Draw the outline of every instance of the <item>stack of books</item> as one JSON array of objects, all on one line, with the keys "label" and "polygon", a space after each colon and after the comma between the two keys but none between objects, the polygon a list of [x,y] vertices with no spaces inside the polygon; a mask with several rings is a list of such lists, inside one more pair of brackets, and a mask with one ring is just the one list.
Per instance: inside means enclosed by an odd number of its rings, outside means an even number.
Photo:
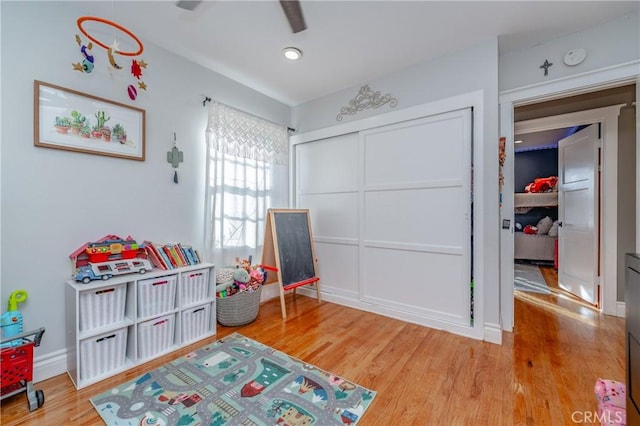
[{"label": "stack of books", "polygon": [[197,250],[190,246],[179,243],[171,243],[163,245],[154,243],[150,241],[144,241],[146,253],[149,258],[156,268],[167,270],[173,269],[185,266],[196,265],[201,263],[201,258]]}]

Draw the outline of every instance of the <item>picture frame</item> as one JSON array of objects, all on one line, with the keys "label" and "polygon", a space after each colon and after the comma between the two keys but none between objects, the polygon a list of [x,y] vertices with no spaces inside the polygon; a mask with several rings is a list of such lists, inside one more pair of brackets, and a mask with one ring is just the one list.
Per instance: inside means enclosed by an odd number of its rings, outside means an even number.
[{"label": "picture frame", "polygon": [[34,79],[34,142],[35,146],[141,161],[145,161],[145,110],[118,102],[40,81]]}]

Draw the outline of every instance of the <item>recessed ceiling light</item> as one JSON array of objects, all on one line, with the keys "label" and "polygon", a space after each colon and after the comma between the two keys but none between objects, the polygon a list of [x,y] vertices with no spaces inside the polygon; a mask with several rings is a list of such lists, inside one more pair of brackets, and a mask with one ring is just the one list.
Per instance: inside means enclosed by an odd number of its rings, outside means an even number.
[{"label": "recessed ceiling light", "polygon": [[522,140],[518,140],[514,141],[514,144],[519,144],[525,142]]},{"label": "recessed ceiling light", "polygon": [[284,56],[288,59],[293,61],[298,60],[302,57],[303,54],[301,50],[294,47],[286,47],[282,52]]}]

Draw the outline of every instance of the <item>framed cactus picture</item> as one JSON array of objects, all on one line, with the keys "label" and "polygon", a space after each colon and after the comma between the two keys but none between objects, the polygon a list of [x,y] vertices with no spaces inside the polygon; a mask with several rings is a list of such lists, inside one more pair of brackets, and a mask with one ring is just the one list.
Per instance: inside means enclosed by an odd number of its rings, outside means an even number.
[{"label": "framed cactus picture", "polygon": [[35,80],[34,85],[34,145],[36,146],[143,161],[145,160],[145,110],[121,103]]}]

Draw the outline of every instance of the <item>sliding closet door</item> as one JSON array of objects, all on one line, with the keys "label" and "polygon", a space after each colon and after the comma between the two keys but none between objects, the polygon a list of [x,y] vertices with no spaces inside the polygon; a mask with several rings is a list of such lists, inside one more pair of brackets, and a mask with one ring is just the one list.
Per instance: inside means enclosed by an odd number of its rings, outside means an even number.
[{"label": "sliding closet door", "polygon": [[357,132],[297,145],[295,149],[295,167],[296,207],[310,209],[315,249],[318,260],[318,275],[321,279],[321,291],[349,300],[358,300],[358,170],[358,139]]},{"label": "sliding closet door", "polygon": [[437,320],[464,325],[470,325],[471,183],[471,160],[472,142],[471,109],[464,109],[361,132],[359,137],[360,151],[360,285],[359,289],[361,301]]}]

